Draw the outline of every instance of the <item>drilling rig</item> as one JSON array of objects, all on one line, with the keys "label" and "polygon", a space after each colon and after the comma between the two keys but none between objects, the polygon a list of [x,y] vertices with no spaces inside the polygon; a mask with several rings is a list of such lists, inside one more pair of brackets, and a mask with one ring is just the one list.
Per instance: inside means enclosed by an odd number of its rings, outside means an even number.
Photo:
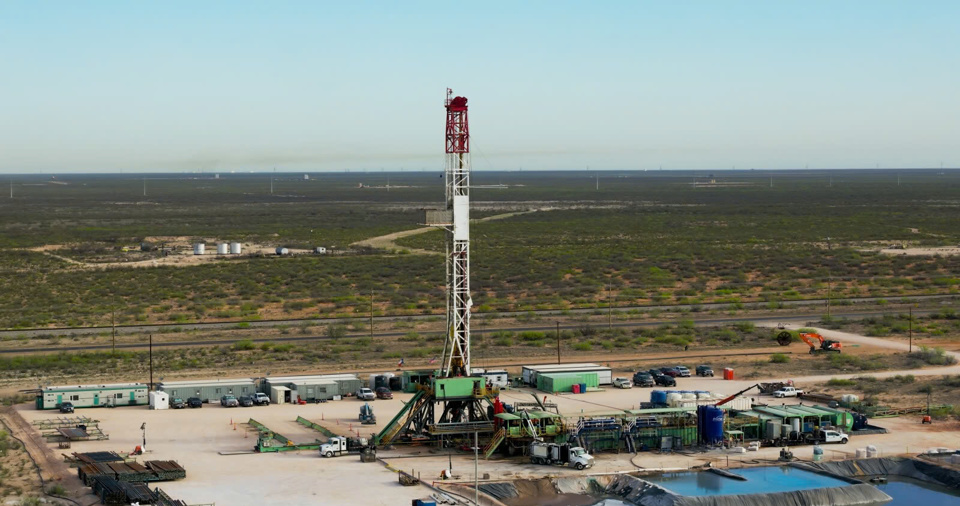
[{"label": "drilling rig", "polygon": [[470,143],[467,98],[454,95],[449,87],[444,105],[446,112],[445,143],[445,208],[425,211],[424,224],[444,229],[446,236],[446,281],[447,317],[446,336],[440,369],[428,373],[430,377],[418,383],[416,394],[375,438],[375,444],[384,445],[397,441],[416,441],[440,439],[455,439],[476,433],[492,433],[495,427],[483,403],[500,406],[496,400],[497,390],[487,388],[484,377],[471,377],[470,350],[470,316],[472,301],[470,294],[470,237],[469,224],[470,160]]}]

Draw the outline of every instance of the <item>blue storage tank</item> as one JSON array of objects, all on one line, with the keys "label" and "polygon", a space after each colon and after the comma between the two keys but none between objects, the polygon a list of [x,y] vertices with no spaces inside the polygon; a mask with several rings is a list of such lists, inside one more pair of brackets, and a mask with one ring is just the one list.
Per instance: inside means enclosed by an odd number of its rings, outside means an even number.
[{"label": "blue storage tank", "polygon": [[700,429],[700,434],[701,442],[707,444],[714,444],[723,440],[724,436],[723,433],[724,411],[718,407],[712,406],[698,406],[698,425]]},{"label": "blue storage tank", "polygon": [[587,384],[585,383],[581,383],[580,386],[580,393],[586,393],[587,391]]},{"label": "blue storage tank", "polygon": [[667,392],[658,390],[652,390],[651,393],[651,403],[658,404],[666,404],[667,400]]}]

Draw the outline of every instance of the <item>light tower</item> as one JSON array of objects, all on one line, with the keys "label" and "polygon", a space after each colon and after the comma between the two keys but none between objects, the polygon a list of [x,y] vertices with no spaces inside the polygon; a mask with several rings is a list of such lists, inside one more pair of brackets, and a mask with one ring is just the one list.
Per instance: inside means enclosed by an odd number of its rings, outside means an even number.
[{"label": "light tower", "polygon": [[470,315],[472,300],[470,295],[469,228],[469,186],[470,166],[468,113],[467,98],[458,96],[452,98],[452,90],[447,87],[446,107],[445,169],[446,211],[450,213],[450,226],[446,228],[447,271],[446,276],[447,308],[447,325],[448,333],[445,345],[441,372],[443,377],[470,376]]}]

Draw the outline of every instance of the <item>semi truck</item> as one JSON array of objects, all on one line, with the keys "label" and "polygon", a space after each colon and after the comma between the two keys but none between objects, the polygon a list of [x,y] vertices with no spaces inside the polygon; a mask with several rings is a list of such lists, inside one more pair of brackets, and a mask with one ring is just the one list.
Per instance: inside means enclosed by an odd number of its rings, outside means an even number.
[{"label": "semi truck", "polygon": [[367,438],[335,436],[330,438],[328,441],[320,446],[319,451],[320,455],[324,457],[329,457],[338,456],[347,453],[359,453],[369,446]]},{"label": "semi truck", "polygon": [[531,462],[535,464],[558,465],[568,465],[580,470],[594,466],[594,458],[586,452],[584,448],[578,446],[574,447],[569,444],[562,444],[539,442],[534,442],[530,444],[529,452],[531,457]]}]

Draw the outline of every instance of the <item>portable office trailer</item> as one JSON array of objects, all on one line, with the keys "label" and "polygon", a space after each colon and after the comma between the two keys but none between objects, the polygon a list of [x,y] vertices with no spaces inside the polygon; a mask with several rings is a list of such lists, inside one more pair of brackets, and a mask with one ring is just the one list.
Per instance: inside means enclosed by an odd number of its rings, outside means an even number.
[{"label": "portable office trailer", "polygon": [[509,383],[509,377],[507,371],[503,370],[488,370],[486,371],[482,369],[472,368],[473,372],[471,375],[475,377],[482,377],[494,387],[503,388],[507,387]]},{"label": "portable office trailer", "polygon": [[265,377],[261,386],[264,393],[273,396],[273,388],[280,386],[286,387],[292,393],[286,394],[287,402],[296,402],[297,398],[309,402],[320,400],[329,400],[338,395],[342,396],[352,394],[362,386],[362,382],[356,375],[348,374],[330,374],[328,375],[289,376]]},{"label": "portable office trailer", "polygon": [[541,373],[586,373],[593,372],[597,373],[599,385],[611,385],[613,377],[611,368],[592,363],[575,363],[571,364],[554,364],[532,365],[522,367],[522,379],[525,384],[532,386],[537,386],[537,376]]},{"label": "portable office trailer", "polygon": [[185,400],[192,397],[198,397],[204,402],[218,402],[223,395],[233,395],[237,397],[245,395],[252,395],[257,392],[256,385],[253,379],[247,378],[232,379],[162,382],[157,386],[157,390],[165,392],[172,398],[180,398]]},{"label": "portable office trailer", "polygon": [[36,398],[36,409],[56,409],[64,402],[71,402],[75,408],[110,406],[146,405],[148,401],[148,388],[146,384],[134,383],[130,384],[115,384],[42,387]]}]

